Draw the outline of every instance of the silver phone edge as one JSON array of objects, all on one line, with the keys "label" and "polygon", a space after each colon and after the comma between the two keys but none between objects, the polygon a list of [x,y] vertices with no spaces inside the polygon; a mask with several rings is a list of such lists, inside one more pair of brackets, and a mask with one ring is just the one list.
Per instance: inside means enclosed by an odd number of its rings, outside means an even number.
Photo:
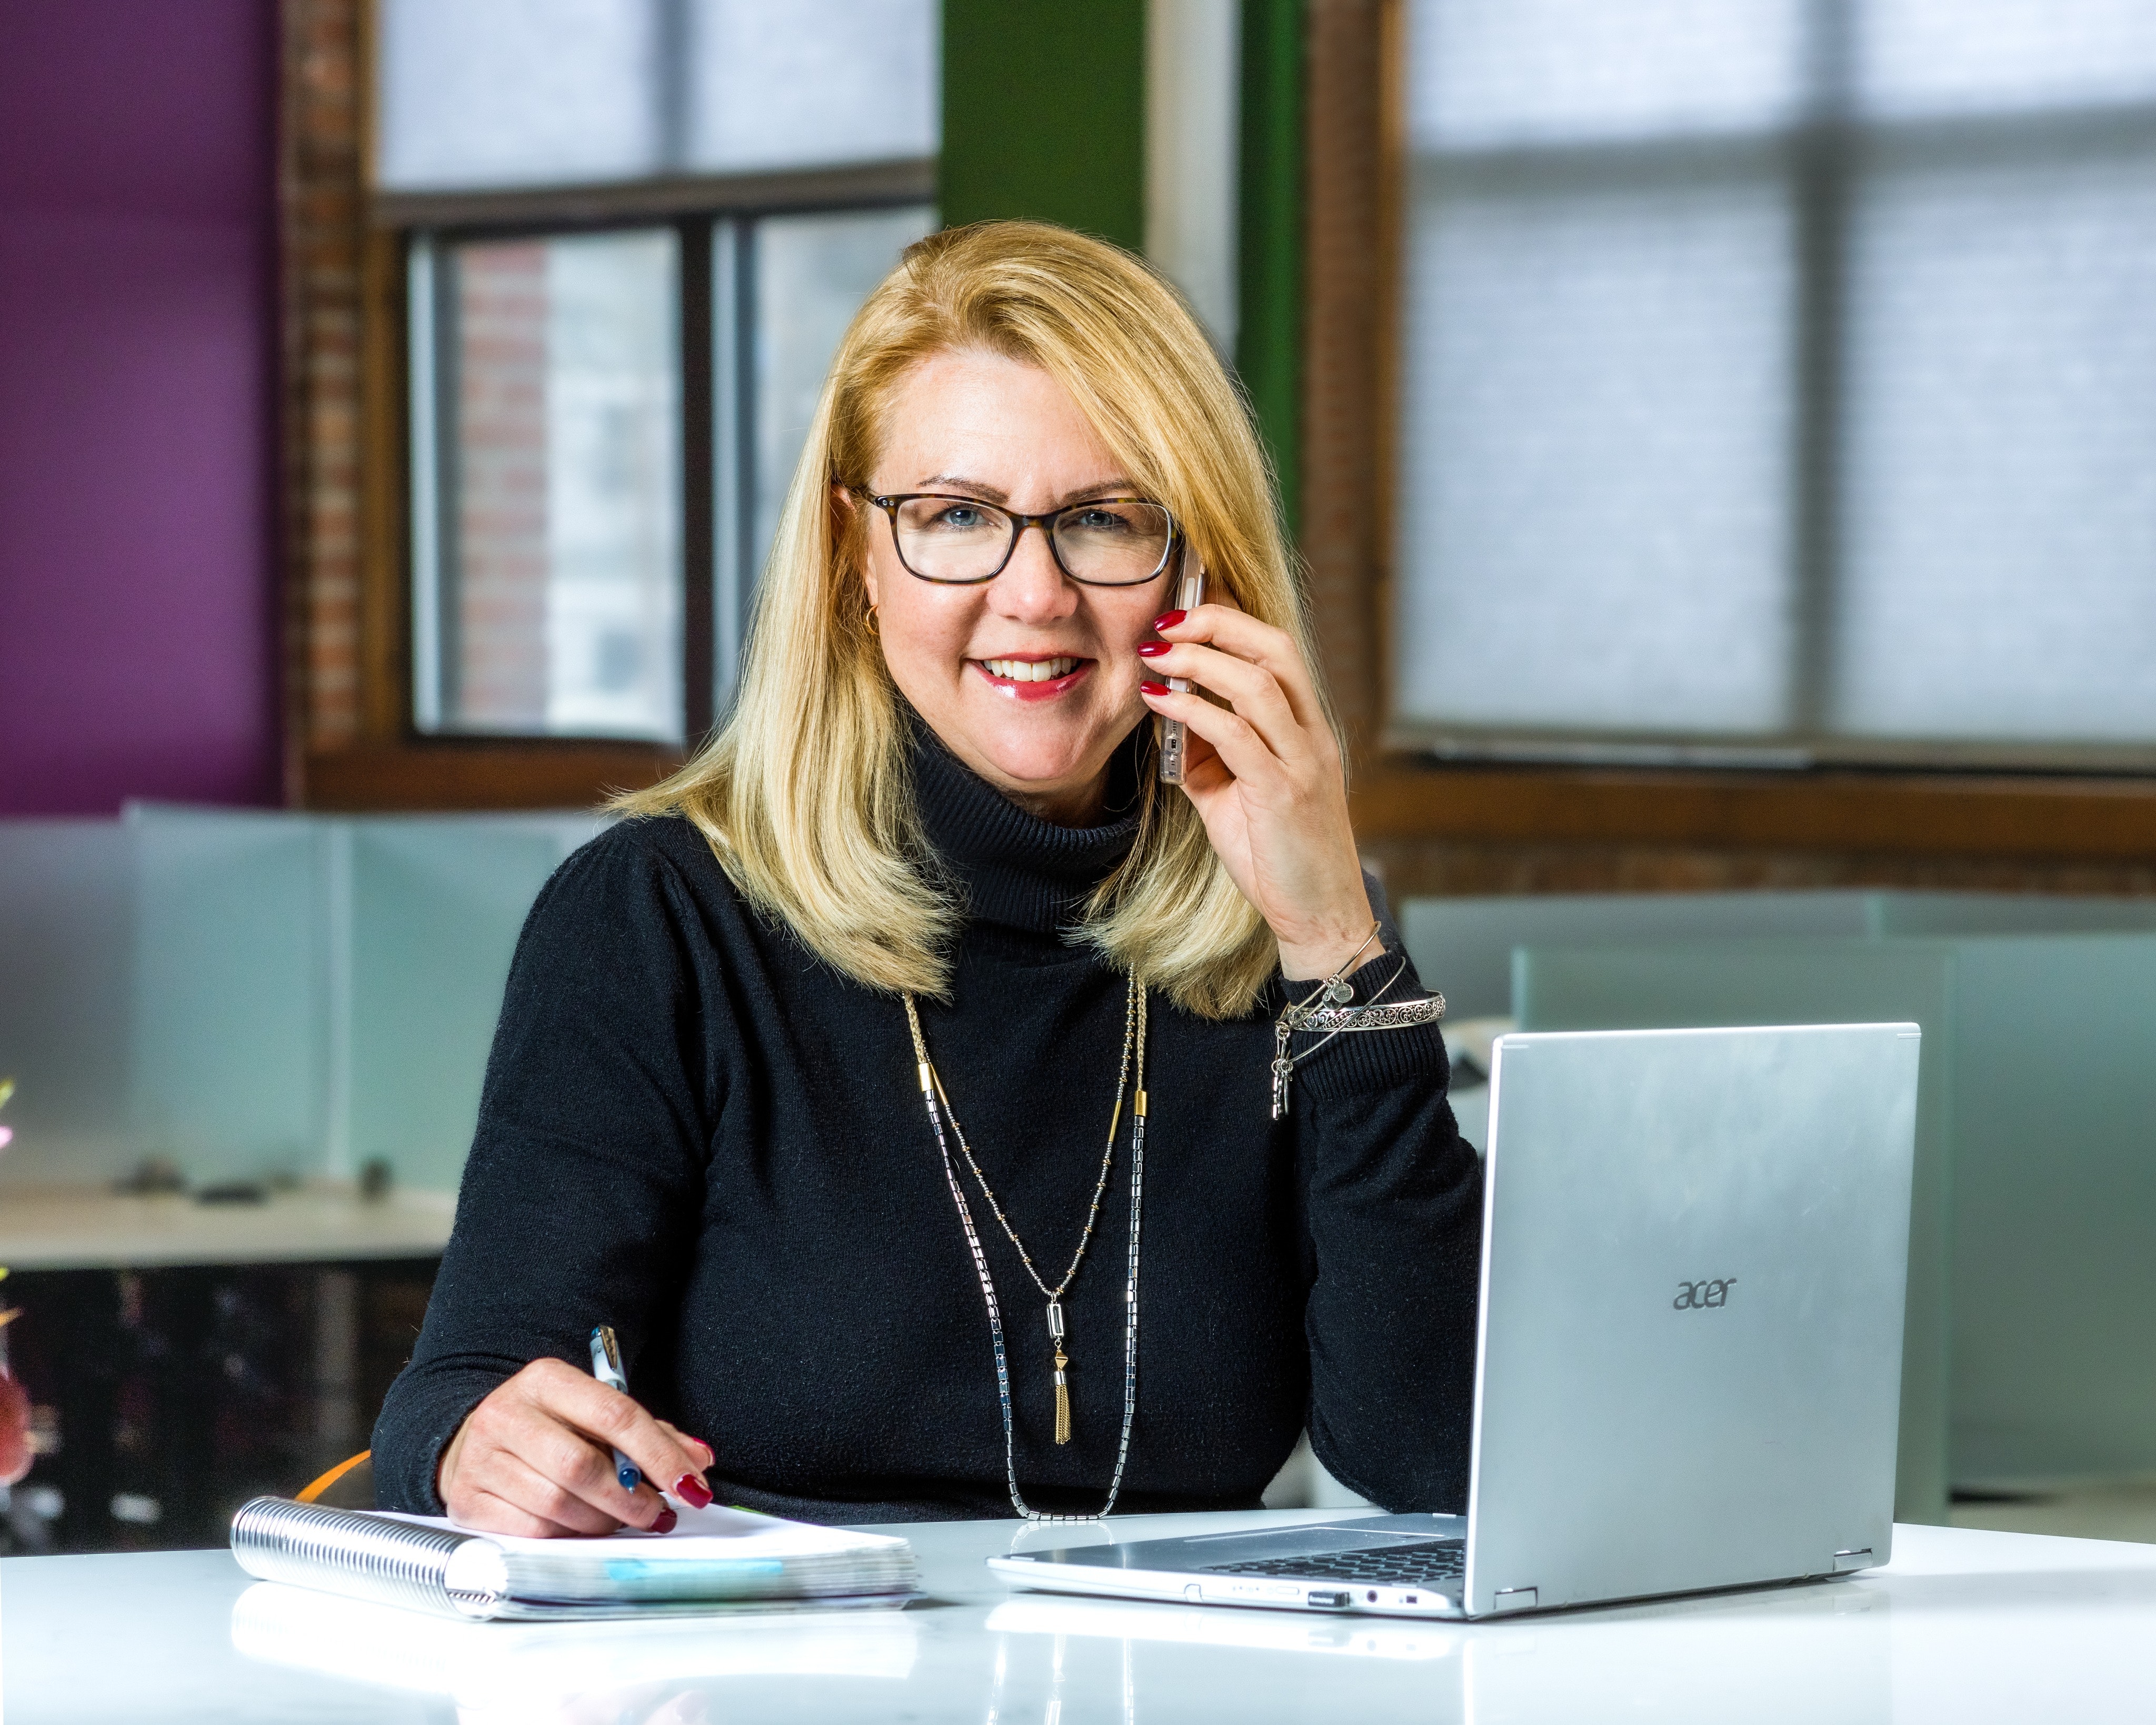
[{"label": "silver phone edge", "polygon": [[[1163,720],[1160,740],[1159,778],[1163,783],[1178,785],[1184,783],[1188,726],[1180,720]],[[1188,612],[1203,603],[1205,573],[1203,565],[1194,559],[1194,568],[1179,577],[1174,608]],[[1188,692],[1192,685],[1188,679],[1170,677],[1168,686],[1176,692]]]}]

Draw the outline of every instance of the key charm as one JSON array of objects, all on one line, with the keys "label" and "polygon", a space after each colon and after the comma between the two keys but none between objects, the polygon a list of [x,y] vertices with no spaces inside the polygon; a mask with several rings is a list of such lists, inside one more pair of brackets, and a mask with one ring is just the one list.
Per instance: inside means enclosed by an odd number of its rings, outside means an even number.
[{"label": "key charm", "polygon": [[1271,1118],[1276,1121],[1283,1117],[1286,1111],[1288,1086],[1291,1076],[1293,1062],[1287,1057],[1286,1050],[1290,1033],[1288,1026],[1283,1023],[1276,1024],[1276,1055],[1270,1065],[1272,1077]]}]

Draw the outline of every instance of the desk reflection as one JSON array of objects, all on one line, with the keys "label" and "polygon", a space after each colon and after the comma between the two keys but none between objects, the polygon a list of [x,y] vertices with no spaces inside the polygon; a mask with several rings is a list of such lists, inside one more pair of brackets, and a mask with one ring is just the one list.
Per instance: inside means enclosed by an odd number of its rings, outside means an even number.
[{"label": "desk reflection", "polygon": [[233,1607],[231,1640],[244,1657],[357,1682],[452,1699],[461,1725],[688,1725],[707,1716],[706,1686],[718,1680],[774,1677],[905,1681],[913,1671],[918,1646],[915,1623],[898,1609],[877,1608],[547,1624],[463,1623],[264,1581],[249,1587]]},{"label": "desk reflection", "polygon": [[[1394,1668],[1382,1691],[1396,1702],[1411,1698],[1411,1717],[1486,1725],[1505,1720],[1654,1720],[1660,1725],[1727,1725],[1727,1721],[1883,1725],[1895,1717],[1888,1600],[1878,1591],[1840,1584],[1472,1625],[1385,1620],[1255,1609],[1019,1595],[993,1609],[984,1626],[1014,1644],[1043,1637],[1053,1648],[1049,1698],[1080,1684],[1096,1698],[1095,1718],[1106,1672],[1077,1673],[1073,1643],[1119,1643],[1125,1695],[1144,1697],[1124,1711],[1128,1724],[1186,1717],[1166,1697],[1308,1689],[1295,1655]],[[1021,1657],[999,1653],[994,1690],[1002,1697]],[[1338,1673],[1356,1695],[1375,1696],[1369,1677]],[[997,1725],[1017,1716],[993,1704],[987,1717]],[[1264,1655],[1286,1656],[1267,1676]]]}]

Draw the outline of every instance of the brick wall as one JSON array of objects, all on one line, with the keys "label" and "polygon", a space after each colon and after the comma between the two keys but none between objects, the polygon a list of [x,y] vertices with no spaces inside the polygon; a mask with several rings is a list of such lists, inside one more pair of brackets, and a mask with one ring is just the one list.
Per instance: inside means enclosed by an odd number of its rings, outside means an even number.
[{"label": "brick wall", "polygon": [[287,795],[298,801],[300,757],[307,747],[350,742],[361,728],[361,305],[363,233],[360,0],[283,0],[279,172],[282,224],[283,536],[287,584],[285,620]]}]

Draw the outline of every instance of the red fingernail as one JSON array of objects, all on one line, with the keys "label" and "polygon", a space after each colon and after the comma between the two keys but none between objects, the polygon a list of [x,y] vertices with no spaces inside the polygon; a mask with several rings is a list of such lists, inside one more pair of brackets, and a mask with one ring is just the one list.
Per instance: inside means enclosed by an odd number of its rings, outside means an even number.
[{"label": "red fingernail", "polygon": [[699,1438],[691,1437],[689,1440],[705,1451],[707,1456],[716,1459],[716,1450],[707,1441]]},{"label": "red fingernail", "polygon": [[671,1533],[678,1523],[678,1517],[675,1510],[669,1507],[663,1509],[651,1525],[649,1531],[660,1534]]},{"label": "red fingernail", "polygon": [[712,1502],[712,1492],[692,1474],[684,1473],[674,1484],[671,1494],[693,1507],[701,1509]]},{"label": "red fingernail", "polygon": [[1152,626],[1156,633],[1178,625],[1186,619],[1187,612],[1183,609],[1173,609],[1155,619]]},{"label": "red fingernail", "polygon": [[1147,696],[1162,696],[1172,692],[1165,684],[1151,680],[1142,680],[1140,685],[1141,692]]},{"label": "red fingernail", "polygon": [[1140,658],[1150,659],[1158,657],[1173,650],[1173,644],[1163,642],[1149,642],[1139,645],[1136,650]]}]

